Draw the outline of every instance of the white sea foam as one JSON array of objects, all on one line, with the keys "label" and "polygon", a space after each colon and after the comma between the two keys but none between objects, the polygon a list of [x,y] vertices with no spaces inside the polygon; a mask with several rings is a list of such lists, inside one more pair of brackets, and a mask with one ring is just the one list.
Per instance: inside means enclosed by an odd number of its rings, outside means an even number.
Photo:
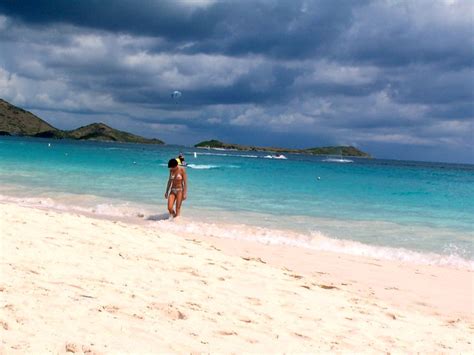
[{"label": "white sea foam", "polygon": [[465,259],[457,253],[447,255],[417,252],[402,248],[397,248],[369,245],[360,242],[349,240],[343,240],[331,238],[318,231],[314,231],[306,235],[297,232],[243,225],[204,223],[189,220],[184,223],[175,224],[169,221],[156,222],[169,231],[181,234],[185,233],[199,236],[224,238],[257,242],[269,245],[278,245],[300,247],[320,251],[325,251],[381,259],[421,264],[445,266],[474,270],[474,261]]},{"label": "white sea foam", "polygon": [[0,202],[10,202],[27,207],[46,208],[58,211],[76,212],[81,213],[94,214],[100,216],[123,218],[130,218],[149,213],[153,209],[148,209],[142,205],[135,204],[125,201],[113,201],[95,196],[91,195],[85,195],[65,194],[54,199],[49,197],[16,197],[4,195],[0,195]]},{"label": "white sea foam", "polygon": [[339,158],[326,158],[328,159],[324,159],[321,161],[327,162],[344,163],[352,163],[353,161],[354,160]]},{"label": "white sea foam", "polygon": [[283,160],[287,160],[288,158],[286,156],[282,155],[266,155],[262,158],[266,159],[270,159]]},{"label": "white sea foam", "polygon": [[236,165],[215,165],[197,164],[187,164],[187,167],[198,170],[206,170],[213,169],[228,168],[233,169],[240,168],[240,166]]},{"label": "white sea foam", "polygon": [[426,252],[418,252],[402,248],[388,247],[365,244],[357,241],[332,238],[316,230],[309,233],[300,233],[294,231],[260,227],[241,224],[219,223],[206,223],[194,218],[181,218],[181,223],[174,223],[166,219],[166,214],[156,215],[156,206],[149,206],[123,201],[119,201],[88,195],[65,194],[56,198],[44,197],[16,197],[5,195],[0,195],[0,202],[11,202],[22,206],[46,208],[61,211],[94,214],[99,216],[140,221],[146,220],[155,228],[160,228],[181,235],[191,235],[251,241],[271,245],[278,245],[300,247],[320,251],[326,251],[373,258],[420,264],[435,265],[474,270],[474,261],[462,257],[463,251],[451,244],[445,248],[446,254],[442,254]]},{"label": "white sea foam", "polygon": [[[214,156],[227,156],[234,157],[253,158],[259,158],[259,156],[258,155],[242,154],[236,154],[218,153],[213,153],[201,152],[197,152],[197,156],[201,155]],[[191,154],[190,152],[189,154]]]},{"label": "white sea foam", "polygon": [[217,165],[213,165],[195,164],[189,164],[186,166],[193,169],[202,170],[206,170],[219,168],[219,166]]},{"label": "white sea foam", "polygon": [[[240,166],[236,165],[219,165],[201,164],[197,164],[191,163],[193,164],[188,164],[184,167],[186,167],[197,170],[208,170],[212,169],[229,168],[233,169],[238,168],[240,168]],[[167,164],[163,163],[158,164],[161,166],[167,167]]]}]

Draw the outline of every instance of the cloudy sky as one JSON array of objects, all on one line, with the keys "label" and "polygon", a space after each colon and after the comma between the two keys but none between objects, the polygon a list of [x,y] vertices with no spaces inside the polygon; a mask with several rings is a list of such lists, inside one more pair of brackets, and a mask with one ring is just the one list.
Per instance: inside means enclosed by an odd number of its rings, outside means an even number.
[{"label": "cloudy sky", "polygon": [[[163,139],[168,143],[191,145],[203,139],[216,138],[233,143],[295,147],[309,147],[340,144],[356,146],[381,158],[460,162],[474,163],[473,139],[474,97],[474,2],[450,0],[325,1],[289,0],[273,1],[155,0],[49,0],[0,1],[0,97],[35,113],[58,128],[69,129],[99,121],[141,135]],[[175,100],[170,97],[174,90],[182,91],[182,96]]]}]

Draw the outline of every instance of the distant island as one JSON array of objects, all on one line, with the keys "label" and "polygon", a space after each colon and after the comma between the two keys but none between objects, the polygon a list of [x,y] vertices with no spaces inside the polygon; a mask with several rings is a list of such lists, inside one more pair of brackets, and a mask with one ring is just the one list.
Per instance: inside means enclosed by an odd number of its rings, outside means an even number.
[{"label": "distant island", "polygon": [[95,123],[72,130],[60,130],[54,127],[42,119],[29,112],[11,104],[0,98],[0,135],[7,136],[23,136],[60,139],[88,140],[135,143],[152,144],[164,144],[164,142],[158,139],[150,139],[115,129],[103,123]]},{"label": "distant island", "polygon": [[264,147],[248,146],[235,144],[225,143],[215,139],[201,142],[195,145],[196,148],[223,149],[245,151],[256,151],[280,153],[308,154],[317,155],[338,155],[356,157],[371,158],[370,154],[362,151],[352,146],[336,146],[320,147],[301,149],[278,148],[272,147]]}]

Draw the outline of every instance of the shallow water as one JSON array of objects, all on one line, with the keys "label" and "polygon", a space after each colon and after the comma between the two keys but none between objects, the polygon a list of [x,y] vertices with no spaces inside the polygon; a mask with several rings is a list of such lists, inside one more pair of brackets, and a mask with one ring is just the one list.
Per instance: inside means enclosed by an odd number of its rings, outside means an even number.
[{"label": "shallow water", "polygon": [[4,199],[35,205],[39,204],[57,208],[82,210],[104,215],[136,217],[139,213],[148,216],[163,214],[166,210],[166,201],[163,196],[168,174],[167,161],[182,151],[188,160],[189,196],[183,207],[183,215],[189,219],[189,228],[199,228],[203,234],[213,234],[235,238],[249,239],[318,248],[334,249],[338,251],[389,258],[458,265],[473,265],[474,166],[447,164],[351,158],[352,164],[323,161],[327,158],[302,155],[287,155],[287,160],[264,158],[269,153],[203,150],[188,147],[69,141],[10,137],[1,137],[0,142],[0,193]]}]

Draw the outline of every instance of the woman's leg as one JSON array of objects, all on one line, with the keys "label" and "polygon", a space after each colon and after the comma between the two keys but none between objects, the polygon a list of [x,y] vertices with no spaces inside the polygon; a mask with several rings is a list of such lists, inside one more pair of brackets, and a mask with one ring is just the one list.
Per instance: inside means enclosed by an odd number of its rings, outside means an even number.
[{"label": "woman's leg", "polygon": [[180,211],[183,198],[183,191],[178,191],[176,197],[176,213],[175,215],[176,217],[180,215]]},{"label": "woman's leg", "polygon": [[176,216],[176,214],[173,208],[173,207],[176,197],[174,193],[170,193],[168,197],[168,210],[170,215],[174,217]]}]

